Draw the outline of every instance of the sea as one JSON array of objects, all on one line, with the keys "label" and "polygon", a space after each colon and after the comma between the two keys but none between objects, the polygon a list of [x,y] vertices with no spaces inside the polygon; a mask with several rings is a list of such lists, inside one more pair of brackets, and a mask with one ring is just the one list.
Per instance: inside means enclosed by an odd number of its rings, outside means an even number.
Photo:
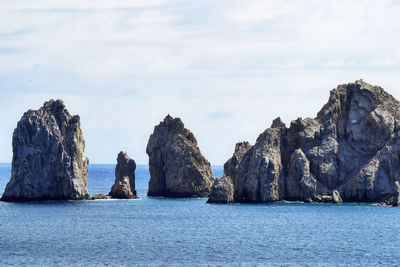
[{"label": "sea", "polygon": [[[136,171],[136,187],[140,200],[56,201],[19,203],[0,202],[0,266],[377,266],[400,266],[400,208],[357,203],[331,204],[276,203],[272,204],[232,204],[226,205],[206,204],[206,198],[192,198],[172,199],[146,196],[149,174],[148,165],[138,165]],[[91,194],[108,193],[114,181],[114,165],[91,164],[89,168],[88,189]],[[11,171],[10,163],[0,164],[0,191],[3,192]],[[223,173],[223,166],[213,166],[216,177]]]}]

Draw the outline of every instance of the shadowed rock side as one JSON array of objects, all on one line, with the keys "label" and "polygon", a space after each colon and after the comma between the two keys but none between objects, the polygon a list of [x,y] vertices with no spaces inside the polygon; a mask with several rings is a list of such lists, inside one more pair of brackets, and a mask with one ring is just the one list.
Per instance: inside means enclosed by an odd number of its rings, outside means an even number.
[{"label": "shadowed rock side", "polygon": [[185,129],[182,121],[178,118],[172,118],[169,114],[159,125],[154,128],[154,131],[150,138],[145,152],[149,155],[149,160],[150,178],[148,192],[148,196],[183,197],[202,197],[206,196],[210,193],[214,178],[210,163],[206,160],[199,150],[195,137],[189,130]]},{"label": "shadowed rock side", "polygon": [[77,115],[71,116],[65,108],[64,103],[60,100],[50,100],[43,105],[39,110],[29,110],[22,117],[14,131],[12,140],[13,152],[12,169],[11,178],[0,200],[7,201],[55,200],[68,200],[91,199],[87,189],[88,159],[84,154],[85,143],[80,126],[80,119]]},{"label": "shadowed rock side", "polygon": [[234,156],[225,164],[229,166],[224,169],[224,175],[229,177],[234,185],[234,202],[271,202],[280,200],[334,202],[384,202],[390,204],[398,200],[398,192],[397,181],[400,181],[400,136],[399,132],[400,110],[400,103],[380,87],[371,85],[360,80],[353,83],[341,85],[331,91],[329,100],[314,119],[309,118],[293,120],[288,128],[278,119],[274,120],[272,126],[259,136],[255,144],[244,153],[239,153],[236,146]]},{"label": "shadowed rock side", "polygon": [[233,203],[234,201],[233,195],[234,191],[234,186],[232,181],[230,177],[228,176],[223,176],[222,178],[216,179],[213,186],[207,202],[210,203],[219,203],[223,204],[228,203]]},{"label": "shadowed rock side", "polygon": [[400,190],[400,185],[399,181],[395,181],[394,196],[393,202],[392,205],[395,206],[399,206],[400,198],[399,200]]},{"label": "shadowed rock side", "polygon": [[129,158],[127,154],[121,151],[118,155],[117,160],[117,164],[115,170],[115,181],[113,185],[109,194],[112,198],[123,199],[133,199],[137,198],[135,187],[135,172],[136,166],[135,161]]}]

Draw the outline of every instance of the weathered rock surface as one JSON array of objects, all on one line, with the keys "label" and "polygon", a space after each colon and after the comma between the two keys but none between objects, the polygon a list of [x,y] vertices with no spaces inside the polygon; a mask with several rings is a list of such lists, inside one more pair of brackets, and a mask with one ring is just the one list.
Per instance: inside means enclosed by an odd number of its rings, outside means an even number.
[{"label": "weathered rock surface", "polygon": [[233,174],[237,171],[236,169],[239,165],[247,151],[252,147],[248,142],[240,142],[235,145],[235,151],[233,155],[224,165],[224,173],[228,176],[233,177]]},{"label": "weathered rock surface", "polygon": [[87,187],[88,159],[84,154],[85,143],[80,126],[80,119],[77,115],[71,116],[61,100],[49,100],[38,110],[29,110],[22,117],[14,131],[12,140],[13,152],[11,179],[7,185],[1,200],[6,201],[56,200],[69,200],[90,199]]},{"label": "weathered rock surface", "polygon": [[334,203],[343,203],[343,201],[340,194],[338,190],[333,190],[332,195],[332,199]]},{"label": "weathered rock surface", "polygon": [[124,199],[132,199],[137,198],[135,187],[135,172],[136,166],[135,161],[129,158],[127,154],[121,151],[118,155],[117,160],[117,164],[115,170],[115,181],[113,185],[109,194],[111,198]]},{"label": "weathered rock surface", "polygon": [[230,203],[234,202],[234,196],[233,198],[234,190],[234,186],[232,181],[230,177],[228,176],[224,176],[221,178],[217,179],[212,187],[211,194],[210,192],[208,203],[222,203],[220,204]]},{"label": "weathered rock surface", "polygon": [[399,181],[395,181],[395,185],[393,201],[392,205],[397,207],[398,205],[399,207],[400,201],[400,197],[399,199],[400,193],[400,185]]},{"label": "weathered rock surface", "polygon": [[279,118],[273,121],[272,126],[259,136],[255,144],[238,157],[237,151],[227,163],[229,167],[224,169],[224,174],[232,179],[234,186],[234,202],[268,202],[282,200],[333,202],[391,202],[397,193],[396,182],[400,180],[400,103],[380,87],[371,85],[360,80],[353,83],[341,85],[331,91],[329,100],[314,118],[298,119],[291,122],[290,127],[286,127]]},{"label": "weathered rock surface", "polygon": [[287,196],[286,198],[289,200],[302,200],[313,199],[316,192],[317,182],[315,177],[310,171],[310,165],[309,161],[301,149],[299,148],[294,151],[291,156],[291,159],[289,163],[289,174],[286,180]]},{"label": "weathered rock surface", "polygon": [[201,197],[208,196],[214,181],[214,177],[210,164],[201,153],[197,145],[197,142],[193,134],[188,130],[184,128],[184,125],[179,118],[172,118],[169,114],[159,125],[155,127],[152,135],[151,135],[147,145],[146,151],[149,156],[150,182],[149,180],[148,196],[183,197]]},{"label": "weathered rock surface", "polygon": [[108,197],[106,195],[102,194],[97,194],[91,197],[93,198],[90,199],[94,200],[97,200],[108,199]]}]

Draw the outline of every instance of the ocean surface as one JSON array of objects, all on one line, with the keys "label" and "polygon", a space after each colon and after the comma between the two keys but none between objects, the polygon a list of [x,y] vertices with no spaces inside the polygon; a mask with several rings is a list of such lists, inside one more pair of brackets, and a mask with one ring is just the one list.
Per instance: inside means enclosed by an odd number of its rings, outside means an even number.
[{"label": "ocean surface", "polygon": [[[10,203],[0,202],[0,266],[169,266],[376,266],[395,266],[400,264],[400,208],[385,207],[365,204],[305,204],[295,203],[218,205],[205,203],[205,198],[182,199],[148,198],[146,194],[149,175],[147,165],[138,165],[136,172],[136,186],[140,200],[53,201],[40,203]],[[88,187],[91,194],[108,193],[114,179],[114,165],[101,165],[91,164],[89,168]],[[0,189],[1,195],[10,176],[10,164],[0,164]],[[222,175],[222,166],[214,166],[216,176]]]}]

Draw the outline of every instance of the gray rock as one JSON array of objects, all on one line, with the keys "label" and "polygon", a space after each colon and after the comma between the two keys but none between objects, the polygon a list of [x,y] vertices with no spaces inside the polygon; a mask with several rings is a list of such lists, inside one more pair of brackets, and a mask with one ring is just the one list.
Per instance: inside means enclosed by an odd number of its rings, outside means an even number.
[{"label": "gray rock", "polygon": [[314,197],[314,201],[316,202],[331,203],[333,202],[333,197],[328,195],[315,195]]},{"label": "gray rock", "polygon": [[400,202],[400,197],[399,199],[400,193],[400,185],[399,181],[395,181],[395,187],[393,201],[392,205],[395,206],[399,206]]},{"label": "gray rock", "polygon": [[110,198],[123,199],[133,199],[137,198],[135,187],[135,172],[136,166],[135,161],[129,158],[127,154],[121,151],[118,155],[117,160],[117,164],[115,170],[115,181],[113,185],[109,194]]},{"label": "gray rock", "polygon": [[329,101],[318,113],[316,118],[302,118],[292,121],[288,129],[279,118],[275,119],[270,128],[258,137],[256,143],[237,158],[233,159],[224,170],[224,174],[232,178],[234,186],[234,202],[266,202],[282,200],[334,202],[376,202],[387,203],[392,200],[396,191],[395,183],[400,180],[400,103],[380,87],[371,85],[360,80],[353,83],[341,85],[331,91]]},{"label": "gray rock", "polygon": [[334,190],[332,193],[332,199],[334,203],[343,203],[343,201],[340,194],[338,190]]},{"label": "gray rock", "polygon": [[90,199],[94,200],[97,200],[108,199],[108,197],[106,195],[102,194],[97,194],[91,197],[93,198]]},{"label": "gray rock", "polygon": [[91,199],[86,186],[87,182],[88,166],[89,160],[84,154],[85,143],[80,126],[80,118],[76,115],[72,117],[65,108],[64,103],[60,100],[50,100],[43,105],[39,110],[29,110],[22,117],[14,131],[12,143],[13,147],[13,154],[11,178],[0,200],[7,201],[55,200],[68,200]]},{"label": "gray rock", "polygon": [[317,202],[330,203],[334,203],[338,204],[339,203],[343,203],[343,201],[341,197],[340,192],[337,190],[333,190],[335,191],[332,191],[331,195],[314,195],[314,201]]},{"label": "gray rock", "polygon": [[316,192],[317,181],[314,175],[310,171],[310,166],[309,161],[301,149],[299,148],[292,153],[291,160],[288,167],[288,175],[286,181],[286,199],[291,200],[302,200],[313,199]]},{"label": "gray rock", "polygon": [[184,125],[179,118],[172,118],[169,114],[159,125],[154,128],[154,132],[150,137],[147,145],[146,152],[149,156],[150,182],[149,180],[148,196],[183,197],[206,197],[210,192],[214,181],[214,177],[210,164],[201,153],[197,145],[197,142],[193,134],[188,130],[184,128]]},{"label": "gray rock", "polygon": [[233,177],[235,172],[236,172],[236,169],[246,153],[251,147],[251,145],[247,142],[240,142],[235,145],[235,150],[233,155],[224,165],[224,174],[227,176]]},{"label": "gray rock", "polygon": [[[248,142],[240,142],[235,145],[235,150],[232,156],[224,165],[224,176],[214,182],[211,193],[209,197],[208,203],[230,203],[234,201],[233,195],[235,192],[235,183],[237,188],[241,187],[236,191],[240,191],[240,194],[243,194],[244,185],[243,180],[236,174],[241,163],[247,152],[250,150],[251,146]],[[232,199],[231,196],[231,191],[232,193]],[[238,192],[235,193],[238,194]]]},{"label": "gray rock", "polygon": [[230,203],[234,202],[233,193],[234,195],[234,186],[232,181],[230,177],[228,176],[223,176],[222,178],[218,179],[216,179],[213,186],[207,202],[210,203]]},{"label": "gray rock", "polygon": [[265,131],[257,140],[252,150],[249,161],[249,170],[247,174],[241,177],[245,178],[244,195],[239,198],[244,198],[250,202],[272,202],[282,199],[285,191],[283,175],[282,154],[283,145],[282,139],[284,132],[284,128],[270,128]]},{"label": "gray rock", "polygon": [[284,180],[282,179],[283,173],[281,153],[281,149],[283,145],[282,138],[286,128],[269,128],[262,134],[258,138],[255,145],[247,150],[239,162],[236,163],[233,174],[230,175],[234,183],[235,189],[234,196],[235,202],[270,202],[279,200],[283,196],[285,188]]},{"label": "gray rock", "polygon": [[271,127],[272,128],[277,128],[286,127],[286,126],[282,121],[280,117],[277,117],[277,118],[273,120]]}]

